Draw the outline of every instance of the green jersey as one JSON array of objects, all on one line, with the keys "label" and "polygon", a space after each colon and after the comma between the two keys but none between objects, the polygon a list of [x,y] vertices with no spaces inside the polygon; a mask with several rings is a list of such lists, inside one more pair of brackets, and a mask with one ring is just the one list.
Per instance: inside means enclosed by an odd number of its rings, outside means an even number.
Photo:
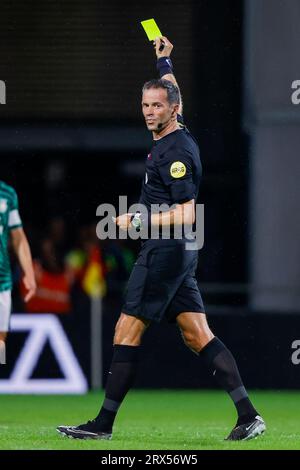
[{"label": "green jersey", "polygon": [[10,230],[23,226],[22,225],[18,209],[18,200],[17,195],[14,189],[0,180],[0,291],[11,290],[12,286],[12,280],[8,248],[8,242]]}]

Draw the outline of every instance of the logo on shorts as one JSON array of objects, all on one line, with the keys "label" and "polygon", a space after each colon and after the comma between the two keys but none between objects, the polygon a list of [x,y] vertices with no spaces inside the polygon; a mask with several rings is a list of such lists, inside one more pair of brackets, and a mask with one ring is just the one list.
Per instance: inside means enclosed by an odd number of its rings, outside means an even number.
[{"label": "logo on shorts", "polygon": [[171,176],[175,178],[179,178],[183,177],[186,173],[186,167],[183,162],[177,161],[173,163],[170,168],[170,172]]},{"label": "logo on shorts", "polygon": [[0,199],[0,213],[5,213],[7,210],[7,200],[5,199]]}]

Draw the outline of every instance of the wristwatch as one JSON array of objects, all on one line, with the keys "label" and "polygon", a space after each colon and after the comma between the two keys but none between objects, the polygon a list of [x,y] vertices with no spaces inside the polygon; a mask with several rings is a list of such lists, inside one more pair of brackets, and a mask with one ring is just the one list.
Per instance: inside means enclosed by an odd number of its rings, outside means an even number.
[{"label": "wristwatch", "polygon": [[141,211],[137,211],[134,215],[131,216],[131,222],[130,222],[133,227],[134,227],[137,232],[141,231],[143,224]]}]

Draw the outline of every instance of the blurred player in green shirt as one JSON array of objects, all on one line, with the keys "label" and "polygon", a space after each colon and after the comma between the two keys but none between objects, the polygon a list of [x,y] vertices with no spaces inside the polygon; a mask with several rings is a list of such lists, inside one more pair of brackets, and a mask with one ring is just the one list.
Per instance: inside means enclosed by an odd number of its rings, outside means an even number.
[{"label": "blurred player in green shirt", "polygon": [[9,324],[11,308],[11,301],[12,279],[8,249],[8,242],[10,237],[12,245],[24,274],[23,280],[27,291],[24,301],[28,301],[33,296],[36,290],[36,284],[34,274],[30,249],[27,239],[22,227],[22,222],[19,214],[18,205],[18,200],[17,195],[14,189],[0,180],[0,341],[5,341],[9,328]]}]

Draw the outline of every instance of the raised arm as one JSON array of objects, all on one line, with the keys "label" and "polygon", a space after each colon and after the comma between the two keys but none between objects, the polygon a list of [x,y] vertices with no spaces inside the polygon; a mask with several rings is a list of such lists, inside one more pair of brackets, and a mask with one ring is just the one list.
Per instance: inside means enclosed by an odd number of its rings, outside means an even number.
[{"label": "raised arm", "polygon": [[[163,36],[163,37],[154,39],[154,46],[156,54],[157,60],[157,67],[160,74],[160,78],[162,78],[170,81],[177,86],[180,93],[180,89],[173,72],[173,68],[170,56],[173,49],[173,45],[167,38]],[[181,93],[180,94],[180,104],[178,114],[182,115],[183,110],[183,106],[182,102]],[[163,41],[164,46],[162,51],[159,50],[162,44]]]}]

